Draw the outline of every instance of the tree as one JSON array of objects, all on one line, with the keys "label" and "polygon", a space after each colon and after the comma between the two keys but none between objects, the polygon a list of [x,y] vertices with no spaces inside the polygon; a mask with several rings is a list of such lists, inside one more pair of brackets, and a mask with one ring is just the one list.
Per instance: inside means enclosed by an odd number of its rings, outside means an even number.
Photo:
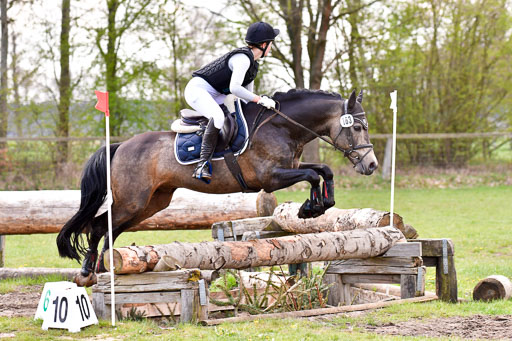
[{"label": "tree", "polygon": [[[138,21],[150,14],[150,6],[155,1],[147,0],[107,0],[107,26],[96,28],[96,43],[105,71],[105,81],[106,89],[109,93],[109,100],[111,116],[112,130],[112,136],[119,136],[123,130],[122,123],[127,119],[127,113],[122,108],[120,97],[122,88],[129,84],[141,74],[151,67],[150,63],[139,63],[136,67],[137,62],[133,59],[129,57],[122,57],[120,50],[122,44],[122,40],[126,33],[130,31],[143,31],[148,30],[146,26],[138,25]],[[117,19],[117,14],[121,14],[121,18]]]},{"label": "tree", "polygon": [[[7,74],[8,69],[7,65],[8,49],[8,18],[7,13],[8,7],[7,0],[0,0],[0,10],[1,32],[1,45],[0,68],[0,137],[6,137],[8,125],[8,118],[7,97],[8,93]],[[6,144],[0,142],[0,150],[5,149]]]},{"label": "tree", "polygon": [[[64,137],[69,137],[69,113],[71,98],[71,93],[70,58],[70,43],[69,39],[70,29],[70,0],[62,0],[62,10],[60,44],[60,77],[58,82],[59,88],[58,119],[57,124],[57,136]],[[68,145],[67,141],[62,141],[57,144],[57,152],[56,159],[59,169],[68,160]]]},{"label": "tree", "polygon": [[[295,87],[300,88],[320,89],[326,70],[339,58],[339,54],[330,56],[326,60],[328,34],[335,23],[349,15],[373,4],[375,0],[362,3],[358,6],[349,9],[343,7],[343,1],[337,0],[319,0],[315,3],[311,0],[279,0],[277,7],[273,1],[263,0],[260,6],[256,6],[251,0],[235,0],[253,21],[263,21],[265,12],[269,12],[278,18],[277,23],[285,25],[289,42],[282,44],[288,47],[289,52],[277,46],[272,56],[278,59],[294,78]],[[303,159],[312,162],[319,162],[318,140],[316,139],[304,148]],[[307,58],[303,58],[303,49],[305,45]]]},{"label": "tree", "polygon": [[[370,94],[365,102],[373,111],[368,117],[373,131],[390,133],[392,122],[389,112],[389,92],[397,88],[400,100],[400,111],[407,114],[400,117],[398,132],[418,133],[494,131],[504,122],[504,114],[508,111],[505,103],[511,92],[511,76],[507,65],[511,50],[510,37],[511,15],[506,9],[507,0],[477,1],[473,2],[427,0],[412,2],[387,2],[383,10],[392,13],[383,20],[381,14],[363,10],[350,18],[351,31],[346,32],[339,28],[340,33],[349,46],[349,70],[341,69],[337,74],[338,78],[349,77],[366,86]],[[447,140],[439,141],[409,141],[400,143],[407,148],[398,157],[413,163],[435,160],[440,165],[464,163],[475,153],[476,144],[471,140]]]}]

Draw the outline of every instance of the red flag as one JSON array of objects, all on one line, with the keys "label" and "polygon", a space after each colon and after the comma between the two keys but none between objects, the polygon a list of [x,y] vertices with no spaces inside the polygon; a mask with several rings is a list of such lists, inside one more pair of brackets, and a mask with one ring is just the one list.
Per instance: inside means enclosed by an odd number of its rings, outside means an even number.
[{"label": "red flag", "polygon": [[109,116],[109,107],[108,92],[102,92],[94,90],[97,97],[98,101],[95,107],[96,109],[105,113],[105,116]]}]

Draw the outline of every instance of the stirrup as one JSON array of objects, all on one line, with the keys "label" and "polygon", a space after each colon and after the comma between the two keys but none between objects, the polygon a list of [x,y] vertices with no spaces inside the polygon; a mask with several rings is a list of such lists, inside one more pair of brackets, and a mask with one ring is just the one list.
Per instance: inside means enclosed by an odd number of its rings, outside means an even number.
[{"label": "stirrup", "polygon": [[[197,165],[192,176],[192,177],[203,181],[208,184],[211,182],[212,165],[211,165],[210,161],[206,161],[201,164],[201,162]],[[208,166],[208,170],[206,172],[205,167]]]}]

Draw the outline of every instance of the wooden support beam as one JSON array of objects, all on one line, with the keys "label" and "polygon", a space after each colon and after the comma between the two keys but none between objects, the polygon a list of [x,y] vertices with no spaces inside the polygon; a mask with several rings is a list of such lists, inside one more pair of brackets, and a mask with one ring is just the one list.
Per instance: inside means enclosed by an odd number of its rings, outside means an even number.
[{"label": "wooden support beam", "polygon": [[449,239],[415,239],[412,241],[421,243],[422,247],[423,260],[425,266],[436,266],[436,293],[440,300],[447,302],[458,303],[458,295],[457,276],[455,266],[454,257],[455,251],[453,242]]},{"label": "wooden support beam", "polygon": [[0,268],[0,280],[10,278],[15,278],[28,277],[33,278],[43,276],[58,275],[70,280],[80,273],[80,268],[42,268],[28,267],[26,268]]},{"label": "wooden support beam", "polygon": [[395,305],[410,303],[429,302],[437,299],[437,296],[424,296],[414,298],[397,300],[382,302],[337,307],[306,310],[280,313],[265,314],[244,316],[220,319],[200,321],[202,325],[209,326],[217,325],[223,323],[233,323],[249,321],[265,318],[272,318],[276,319],[306,317],[347,312],[360,311],[383,308]]}]

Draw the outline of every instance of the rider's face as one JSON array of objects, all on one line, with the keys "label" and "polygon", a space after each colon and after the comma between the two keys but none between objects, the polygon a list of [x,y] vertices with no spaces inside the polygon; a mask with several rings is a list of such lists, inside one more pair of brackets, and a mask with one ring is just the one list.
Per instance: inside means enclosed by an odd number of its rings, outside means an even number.
[{"label": "rider's face", "polygon": [[272,43],[274,42],[268,42],[269,45],[266,51],[264,56],[266,57],[270,52],[270,51],[272,47]]}]

